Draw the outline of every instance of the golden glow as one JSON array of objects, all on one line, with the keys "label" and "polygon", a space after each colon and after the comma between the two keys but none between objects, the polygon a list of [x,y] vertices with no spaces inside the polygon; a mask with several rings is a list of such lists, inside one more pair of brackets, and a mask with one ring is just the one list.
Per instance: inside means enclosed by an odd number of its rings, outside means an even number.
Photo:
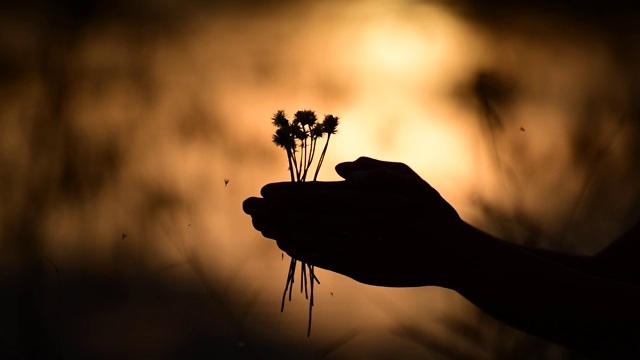
[{"label": "golden glow", "polygon": [[[454,292],[440,289],[377,289],[320,270],[312,338],[306,340],[306,302],[299,296],[280,315],[279,303],[288,265],[274,243],[263,239],[240,208],[244,198],[257,195],[265,183],[287,180],[286,155],[271,143],[271,115],[281,108],[290,114],[303,108],[336,115],[342,119],[319,178],[337,181],[333,165],[365,156],[407,163],[432,184],[468,220],[518,242],[529,234],[522,224],[499,228],[487,208],[515,223],[518,210],[538,221],[537,225],[552,235],[540,242],[566,238],[566,248],[594,251],[620,227],[622,214],[628,213],[639,190],[629,178],[629,150],[634,134],[616,121],[624,108],[625,90],[611,85],[622,78],[605,51],[586,40],[558,39],[554,42],[530,43],[514,35],[495,38],[441,7],[406,1],[356,1],[304,4],[266,13],[200,13],[174,34],[143,41],[114,24],[96,24],[80,36],[76,51],[68,55],[73,73],[61,111],[75,143],[62,150],[52,147],[47,165],[31,157],[28,123],[37,123],[46,85],[38,78],[17,85],[0,98],[3,117],[0,146],[16,180],[5,188],[12,204],[2,204],[0,219],[9,225],[13,209],[22,209],[28,195],[23,188],[42,165],[58,176],[75,160],[84,162],[73,175],[90,178],[101,171],[90,166],[114,155],[118,168],[101,177],[105,183],[87,190],[85,198],[54,195],[39,224],[47,257],[60,264],[87,263],[93,266],[124,267],[133,272],[144,266],[148,272],[182,280],[204,277],[221,288],[235,310],[249,314],[242,326],[275,343],[305,341],[313,349],[325,349],[355,332],[359,336],[332,354],[338,358],[386,344],[403,347],[415,357],[428,358],[432,350],[393,335],[398,324],[408,324],[460,347],[465,335],[448,331],[437,322],[444,316],[478,327],[473,308]],[[488,131],[476,99],[463,91],[468,91],[478,71],[489,67],[516,80],[519,99],[497,109],[505,122],[504,129]],[[583,126],[593,126],[599,135],[590,151],[607,148],[596,173],[579,165],[569,143]],[[601,221],[598,241],[581,245],[579,235],[563,233],[563,225],[595,219]],[[496,345],[469,343],[469,357],[492,358],[482,350]],[[203,266],[197,276],[188,270],[194,263]],[[594,105],[587,121],[582,105]],[[604,202],[608,212],[596,209]]]}]

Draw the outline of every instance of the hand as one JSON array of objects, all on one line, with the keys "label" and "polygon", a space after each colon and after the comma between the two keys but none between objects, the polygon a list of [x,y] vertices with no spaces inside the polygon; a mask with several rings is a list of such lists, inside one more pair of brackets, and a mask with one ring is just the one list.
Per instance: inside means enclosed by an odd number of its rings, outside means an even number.
[{"label": "hand", "polygon": [[336,171],[345,181],[331,182],[281,183],[267,184],[261,191],[262,198],[248,198],[243,205],[244,211],[252,217],[254,227],[266,237],[275,239],[280,248],[296,259],[345,275],[367,284],[386,286],[418,286],[439,284],[441,274],[451,263],[451,257],[455,255],[455,245],[456,233],[463,223],[454,209],[427,183],[404,163],[386,162],[363,157],[355,161],[336,165]]}]

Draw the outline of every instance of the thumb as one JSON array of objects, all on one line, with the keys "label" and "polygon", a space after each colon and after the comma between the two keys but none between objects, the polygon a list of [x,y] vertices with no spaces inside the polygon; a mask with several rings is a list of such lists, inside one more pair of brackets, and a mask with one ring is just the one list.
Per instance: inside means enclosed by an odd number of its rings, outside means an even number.
[{"label": "thumb", "polygon": [[425,181],[418,177],[409,176],[385,168],[366,171],[354,171],[350,173],[345,177],[346,183],[354,187],[365,190],[386,191],[392,191],[398,193],[414,193],[421,190],[424,191],[425,186],[430,187]]},{"label": "thumb", "polygon": [[383,161],[367,157],[359,157],[356,161],[339,163],[335,168],[336,172],[342,177],[346,179],[353,173],[386,169],[395,172],[408,174],[413,172],[407,165],[397,162]]}]

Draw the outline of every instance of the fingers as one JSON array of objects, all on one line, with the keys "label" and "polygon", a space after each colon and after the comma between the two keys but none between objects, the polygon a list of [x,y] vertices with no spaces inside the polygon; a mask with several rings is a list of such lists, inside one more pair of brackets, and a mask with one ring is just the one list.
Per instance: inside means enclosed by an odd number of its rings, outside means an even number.
[{"label": "fingers", "polygon": [[420,220],[417,216],[408,215],[402,212],[372,211],[353,211],[336,209],[320,210],[313,206],[308,209],[281,209],[275,212],[272,207],[266,211],[262,211],[252,216],[253,226],[266,237],[279,240],[293,234],[307,242],[307,246],[338,250],[342,247],[349,246],[367,246],[375,239],[384,236],[394,237],[406,232],[413,222]]},{"label": "fingers", "polygon": [[411,194],[418,195],[417,191],[423,191],[432,188],[426,182],[417,176],[410,176],[387,169],[378,169],[369,171],[357,171],[353,172],[347,177],[346,182],[351,186],[358,189],[370,191],[375,191],[394,192],[400,194]]},{"label": "fingers", "polygon": [[365,212],[379,210],[387,210],[390,204],[398,206],[405,204],[413,206],[418,199],[414,196],[409,197],[402,193],[389,191],[384,192],[376,191],[366,191],[373,189],[378,190],[373,181],[363,181],[362,185],[356,181],[351,182],[341,181],[337,182],[276,183],[265,185],[261,192],[266,203],[262,204],[256,200],[246,200],[245,210],[249,210],[255,204],[269,207],[271,211],[298,212],[306,212],[312,215],[327,212],[334,212],[349,216],[353,212]]},{"label": "fingers", "polygon": [[391,162],[378,160],[367,157],[359,157],[358,159],[352,162],[344,162],[336,165],[335,169],[338,174],[345,179],[349,177],[353,172],[368,171],[383,169],[387,169],[391,171],[407,174],[413,173],[413,171],[405,164],[397,162]]},{"label": "fingers", "polygon": [[296,241],[287,241],[279,240],[277,243],[279,248],[286,252],[289,256],[307,264],[320,268],[341,274],[362,282],[357,274],[359,269],[363,268],[359,262],[359,259],[362,259],[362,254],[342,252],[335,253],[303,247],[296,246]]},{"label": "fingers", "polygon": [[408,193],[414,191],[423,191],[431,188],[424,180],[405,164],[397,162],[389,162],[377,160],[365,157],[360,157],[356,161],[341,163],[336,166],[337,173],[345,179],[348,184],[355,188],[372,191],[392,191],[402,193]]},{"label": "fingers", "polygon": [[356,228],[367,229],[380,227],[384,224],[392,224],[392,220],[400,223],[421,216],[427,216],[431,219],[451,217],[455,218],[455,211],[438,193],[419,177],[410,177],[383,170],[369,172],[354,172],[347,181],[333,182],[281,183],[267,184],[261,191],[263,198],[252,197],[243,201],[243,211],[253,218],[255,228],[261,232],[265,226],[282,227],[304,225],[309,232],[315,231],[324,232],[330,227],[335,231],[345,228]]},{"label": "fingers", "polygon": [[259,198],[255,197],[250,197],[245,200],[242,205],[243,209],[244,212],[249,215],[253,215],[257,212],[259,212],[264,205],[263,206],[264,199]]},{"label": "fingers", "polygon": [[344,190],[344,181],[336,182],[326,182],[314,181],[312,182],[283,182],[267,184],[261,190],[261,194],[264,198],[277,199],[284,197],[293,198],[304,197],[313,195],[316,196],[337,191]]}]

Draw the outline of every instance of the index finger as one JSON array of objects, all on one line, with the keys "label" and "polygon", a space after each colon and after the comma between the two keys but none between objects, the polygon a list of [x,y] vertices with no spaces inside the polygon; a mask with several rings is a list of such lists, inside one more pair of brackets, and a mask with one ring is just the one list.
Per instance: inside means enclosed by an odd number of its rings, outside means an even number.
[{"label": "index finger", "polygon": [[314,181],[312,182],[285,182],[271,183],[264,186],[261,190],[261,195],[265,198],[270,198],[275,199],[283,197],[292,198],[311,195],[317,196],[345,189],[345,181],[327,182]]},{"label": "index finger", "polygon": [[410,170],[406,164],[398,162],[382,161],[367,157],[359,157],[358,159],[352,162],[344,162],[336,165],[335,169],[338,174],[345,179],[349,177],[352,173],[357,172],[379,170],[383,169],[405,173]]}]

